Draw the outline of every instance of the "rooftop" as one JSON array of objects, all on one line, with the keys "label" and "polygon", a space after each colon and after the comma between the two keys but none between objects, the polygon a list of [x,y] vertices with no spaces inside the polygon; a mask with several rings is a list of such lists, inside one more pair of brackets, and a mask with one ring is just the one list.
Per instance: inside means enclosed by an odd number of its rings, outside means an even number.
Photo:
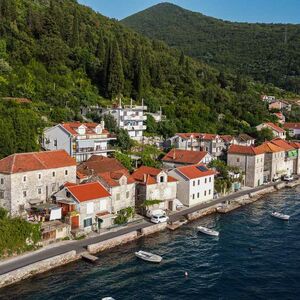
[{"label": "rooftop", "polygon": [[111,196],[109,192],[98,182],[93,182],[91,183],[81,184],[74,186],[67,186],[66,189],[80,202],[90,201],[93,200],[97,199],[104,198]]},{"label": "rooftop", "polygon": [[14,154],[0,160],[0,173],[10,174],[26,172],[40,170],[61,168],[65,167],[76,166],[76,162],[73,158],[68,155],[66,151],[62,150],[58,150],[54,151],[39,152],[25,153],[20,153]]},{"label": "rooftop", "polygon": [[[70,123],[65,123],[59,124],[72,135],[75,136],[79,135],[77,131],[80,126],[86,127],[85,128],[86,132],[85,135],[93,135],[97,134],[95,131],[96,127],[101,126],[101,124],[95,123],[90,123],[72,122],[68,122]],[[101,134],[109,134],[109,132],[103,128],[103,130]]]},{"label": "rooftop", "polygon": [[262,152],[263,153],[273,153],[285,151],[285,150],[277,145],[276,145],[271,142],[266,142],[261,145],[255,148],[257,149],[257,150]]},{"label": "rooftop", "polygon": [[264,123],[264,125],[269,127],[273,129],[273,130],[279,132],[277,133],[281,133],[285,132],[285,130],[278,126],[273,123],[269,122],[268,123]]},{"label": "rooftop", "polygon": [[285,123],[284,126],[283,124],[284,128],[291,129],[300,129],[300,122],[295,122],[291,123]]},{"label": "rooftop", "polygon": [[257,155],[265,153],[260,149],[258,149],[258,147],[249,146],[235,145],[231,145],[229,149],[228,150],[228,154],[233,154],[248,155],[252,155],[254,156]]},{"label": "rooftop", "polygon": [[199,164],[208,153],[203,151],[194,151],[175,149],[173,149],[163,157],[162,161],[167,162],[175,162],[185,164]]},{"label": "rooftop", "polygon": [[271,142],[275,145],[287,151],[294,150],[296,149],[288,142],[279,138],[275,139],[274,138]]},{"label": "rooftop", "polygon": [[202,164],[198,164],[200,165],[196,165],[179,167],[176,169],[178,172],[182,174],[189,179],[194,179],[209,176],[215,175],[215,172],[204,165]]}]

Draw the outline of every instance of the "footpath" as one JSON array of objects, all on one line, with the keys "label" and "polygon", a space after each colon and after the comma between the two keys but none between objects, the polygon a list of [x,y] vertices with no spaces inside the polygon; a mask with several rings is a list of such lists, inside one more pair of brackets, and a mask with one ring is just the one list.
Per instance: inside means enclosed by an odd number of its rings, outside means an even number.
[{"label": "footpath", "polygon": [[[143,221],[137,224],[132,224],[115,231],[104,233],[100,235],[77,241],[67,241],[54,244],[30,253],[0,261],[0,288],[37,274],[81,258],[81,254],[85,252],[96,253],[128,242],[153,233],[163,230],[167,228],[167,224],[153,224],[144,219]],[[223,197],[204,203],[187,208],[174,213],[170,214],[169,219],[170,223],[178,222],[184,218],[191,220],[198,218],[205,215],[205,209],[211,213],[218,211],[217,207],[226,203],[237,201],[245,196],[252,197],[252,195],[263,195],[287,186],[281,182],[275,182],[255,188],[239,191]],[[298,181],[293,184],[294,186],[300,183]],[[260,197],[258,197],[251,201],[253,202]]]}]

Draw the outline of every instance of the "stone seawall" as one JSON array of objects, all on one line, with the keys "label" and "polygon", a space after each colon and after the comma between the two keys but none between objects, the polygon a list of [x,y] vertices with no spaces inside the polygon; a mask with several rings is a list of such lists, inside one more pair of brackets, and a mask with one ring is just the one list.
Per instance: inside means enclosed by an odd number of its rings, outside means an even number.
[{"label": "stone seawall", "polygon": [[157,232],[159,232],[165,230],[167,227],[167,223],[160,223],[158,224],[154,224],[156,225],[149,226],[145,228],[141,229],[141,233],[144,237],[145,236],[156,233]]},{"label": "stone seawall", "polygon": [[87,246],[87,248],[88,252],[93,254],[112,248],[120,245],[125,244],[132,241],[137,239],[138,237],[137,231],[133,231],[133,232],[128,233],[108,240],[93,244]]},{"label": "stone seawall", "polygon": [[212,214],[217,212],[217,209],[218,205],[216,205],[205,209],[199,210],[189,214],[186,216],[189,221],[192,221],[198,219],[207,215]]},{"label": "stone seawall", "polygon": [[17,282],[38,274],[48,271],[52,269],[76,260],[78,259],[78,257],[75,250],[44,260],[38,262],[5,274],[0,276],[0,288],[13,284]]}]

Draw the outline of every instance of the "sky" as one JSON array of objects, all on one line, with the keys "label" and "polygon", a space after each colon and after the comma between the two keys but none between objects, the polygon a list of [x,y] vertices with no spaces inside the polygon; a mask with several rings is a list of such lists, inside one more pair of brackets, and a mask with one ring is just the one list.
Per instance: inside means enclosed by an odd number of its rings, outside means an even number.
[{"label": "sky", "polygon": [[[248,22],[279,23],[300,23],[300,0],[168,0],[172,3],[193,11],[197,11],[209,16],[231,21]],[[90,7],[104,15],[112,18],[121,19],[152,6],[158,3],[167,1],[147,0],[78,0],[79,3],[86,5]]]}]

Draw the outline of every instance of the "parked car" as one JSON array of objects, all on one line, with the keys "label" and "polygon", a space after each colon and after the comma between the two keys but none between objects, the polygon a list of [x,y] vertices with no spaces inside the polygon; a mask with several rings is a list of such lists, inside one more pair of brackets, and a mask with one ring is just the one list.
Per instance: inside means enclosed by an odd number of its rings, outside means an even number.
[{"label": "parked car", "polygon": [[284,181],[289,181],[287,182],[292,181],[294,180],[294,177],[291,175],[285,175],[283,178]]},{"label": "parked car", "polygon": [[276,177],[276,175],[273,179],[273,182],[277,182],[281,180],[280,177]]},{"label": "parked car", "polygon": [[147,210],[146,215],[146,216],[150,218],[154,215],[164,215],[166,214],[164,210],[162,209],[156,209],[152,210]]},{"label": "parked car", "polygon": [[164,214],[158,214],[156,215],[152,215],[151,220],[151,222],[156,224],[166,222],[169,220],[169,217]]}]

